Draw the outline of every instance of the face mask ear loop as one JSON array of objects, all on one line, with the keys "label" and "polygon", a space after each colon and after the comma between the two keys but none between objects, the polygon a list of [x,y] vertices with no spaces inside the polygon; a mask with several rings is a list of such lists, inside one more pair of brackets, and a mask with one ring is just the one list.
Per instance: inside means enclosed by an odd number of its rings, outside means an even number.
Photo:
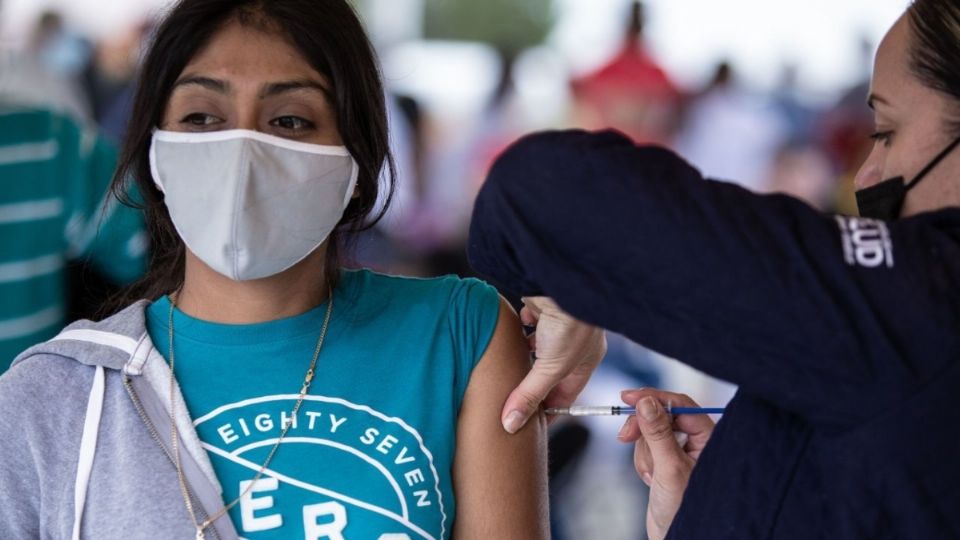
[{"label": "face mask ear loop", "polygon": [[912,188],[944,158],[954,149],[960,144],[960,137],[958,137],[943,150],[907,184],[905,186],[905,191]]}]

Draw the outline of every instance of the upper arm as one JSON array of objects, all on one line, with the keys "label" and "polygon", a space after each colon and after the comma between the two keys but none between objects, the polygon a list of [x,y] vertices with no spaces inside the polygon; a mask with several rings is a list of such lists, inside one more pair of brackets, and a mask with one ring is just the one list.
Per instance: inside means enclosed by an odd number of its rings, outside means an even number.
[{"label": "upper arm", "polygon": [[518,434],[510,435],[503,430],[500,419],[501,408],[509,393],[520,381],[529,369],[529,350],[522,334],[518,318],[509,305],[501,299],[499,316],[493,337],[471,376],[460,411],[457,434],[457,447],[454,464],[454,486],[457,504],[454,538],[517,538],[532,539],[548,537],[547,484],[546,473],[546,425],[542,415],[530,422]]}]

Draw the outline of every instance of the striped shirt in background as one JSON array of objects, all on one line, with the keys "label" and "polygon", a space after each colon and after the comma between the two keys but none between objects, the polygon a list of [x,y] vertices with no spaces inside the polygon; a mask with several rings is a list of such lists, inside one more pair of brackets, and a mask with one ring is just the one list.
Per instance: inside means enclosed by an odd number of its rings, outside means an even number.
[{"label": "striped shirt in background", "polygon": [[64,324],[66,296],[65,262],[72,259],[88,261],[107,278],[122,284],[136,279],[145,269],[146,240],[140,213],[121,205],[108,196],[108,188],[118,155],[112,146],[66,116],[43,110],[0,107],[0,373],[5,371],[15,356],[29,346],[53,337]]}]

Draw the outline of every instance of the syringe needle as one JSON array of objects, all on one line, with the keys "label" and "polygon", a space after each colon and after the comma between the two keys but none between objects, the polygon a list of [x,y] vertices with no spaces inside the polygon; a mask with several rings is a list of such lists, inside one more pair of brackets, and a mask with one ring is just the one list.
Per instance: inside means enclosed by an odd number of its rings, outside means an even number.
[{"label": "syringe needle", "polygon": [[[548,408],[544,410],[547,415],[574,416],[608,416],[631,415],[637,414],[635,408],[616,406],[572,406],[565,408]],[[672,415],[689,414],[723,414],[725,409],[721,408],[687,407],[673,407],[668,405],[666,408],[667,412]]]}]

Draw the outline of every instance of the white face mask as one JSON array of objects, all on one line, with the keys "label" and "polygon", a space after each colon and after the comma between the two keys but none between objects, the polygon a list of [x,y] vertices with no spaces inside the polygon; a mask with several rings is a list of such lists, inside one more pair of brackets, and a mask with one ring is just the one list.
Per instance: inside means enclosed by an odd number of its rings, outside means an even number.
[{"label": "white face mask", "polygon": [[192,253],[216,271],[234,280],[252,280],[278,274],[302,260],[324,242],[340,220],[352,196],[358,175],[358,166],[345,147],[307,144],[248,130],[232,130],[202,133],[187,133],[156,130],[153,135],[149,158],[154,181],[165,196],[165,202],[178,233]]}]

